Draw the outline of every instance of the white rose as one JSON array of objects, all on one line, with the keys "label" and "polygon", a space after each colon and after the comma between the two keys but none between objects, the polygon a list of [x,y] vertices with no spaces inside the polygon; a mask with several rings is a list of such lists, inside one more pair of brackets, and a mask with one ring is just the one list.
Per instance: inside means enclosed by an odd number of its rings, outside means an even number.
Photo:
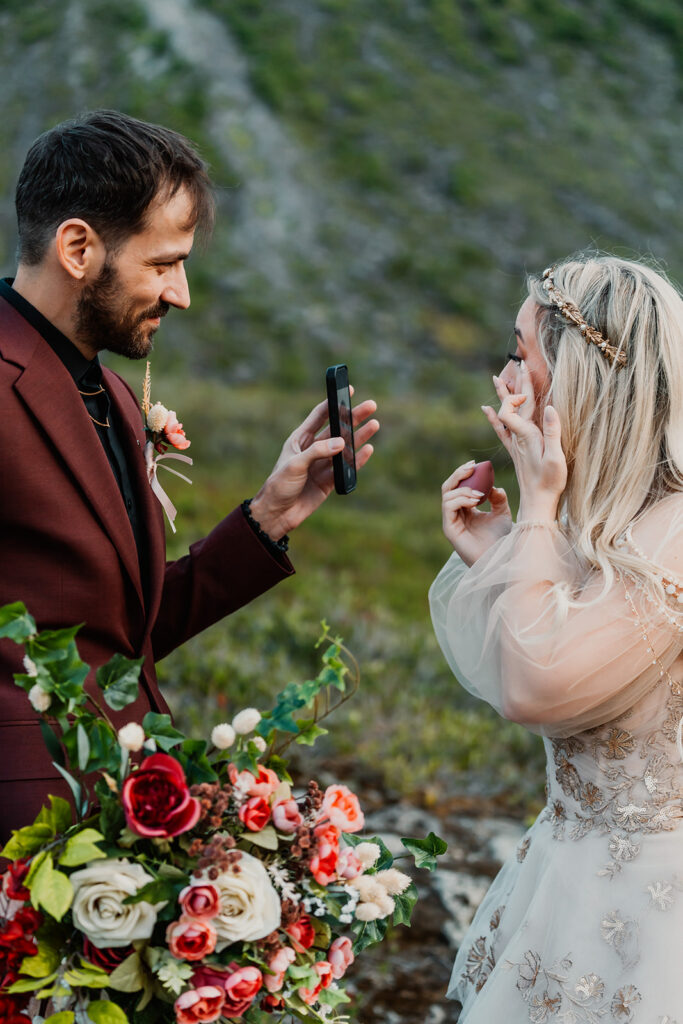
[{"label": "white rose", "polygon": [[220,911],[211,921],[219,940],[216,945],[216,953],[236,941],[254,941],[263,938],[279,927],[281,920],[281,906],[279,897],[262,862],[252,855],[241,852],[240,859],[231,865],[215,879],[210,878],[206,870],[200,877],[193,877],[191,885],[211,884],[219,891]]},{"label": "white rose", "polygon": [[125,947],[134,941],[150,938],[156,922],[158,911],[164,906],[165,902],[152,905],[144,901],[127,905],[122,904],[125,898],[134,894],[153,879],[139,864],[123,859],[106,858],[90,862],[85,868],[73,873],[70,877],[74,890],[72,909],[74,925],[87,936],[97,948]]},{"label": "white rose", "polygon": [[241,735],[245,735],[254,730],[261,719],[261,714],[256,708],[247,708],[240,712],[233,718],[232,725],[236,733]]},{"label": "white rose", "polygon": [[364,869],[366,870],[374,865],[380,856],[381,850],[378,844],[370,842],[362,842],[355,847],[355,852]]},{"label": "white rose", "polygon": [[120,746],[126,750],[136,752],[142,749],[145,742],[145,732],[141,725],[134,722],[130,722],[118,730],[118,739]]},{"label": "white rose", "polygon": [[32,687],[28,693],[29,700],[33,708],[38,712],[44,712],[48,710],[52,702],[50,694],[46,692],[37,684]]},{"label": "white rose", "polygon": [[211,742],[217,749],[227,749],[234,743],[236,736],[235,731],[231,725],[227,723],[223,723],[214,727],[211,734]]},{"label": "white rose", "polygon": [[170,412],[160,403],[155,403],[150,409],[147,415],[147,425],[148,429],[154,432],[163,432]]}]

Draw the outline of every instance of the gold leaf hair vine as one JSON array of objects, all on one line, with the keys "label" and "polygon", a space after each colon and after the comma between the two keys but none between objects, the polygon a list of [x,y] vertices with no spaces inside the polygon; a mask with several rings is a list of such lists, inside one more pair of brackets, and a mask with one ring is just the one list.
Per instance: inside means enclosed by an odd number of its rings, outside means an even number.
[{"label": "gold leaf hair vine", "polygon": [[627,363],[626,353],[613,345],[594,327],[587,323],[577,306],[563,295],[556,286],[553,276],[556,267],[552,266],[544,271],[542,277],[542,286],[549,300],[566,320],[579,329],[587,343],[594,344],[611,364],[616,364],[617,368],[624,367]]}]

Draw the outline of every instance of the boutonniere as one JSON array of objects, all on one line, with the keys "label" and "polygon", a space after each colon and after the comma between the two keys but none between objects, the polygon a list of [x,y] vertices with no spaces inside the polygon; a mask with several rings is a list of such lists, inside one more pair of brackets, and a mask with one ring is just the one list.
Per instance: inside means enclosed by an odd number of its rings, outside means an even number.
[{"label": "boutonniere", "polygon": [[[182,423],[178,421],[175,411],[169,410],[161,403],[151,404],[151,382],[150,365],[148,361],[143,386],[143,395],[142,406],[145,422],[146,442],[144,452],[148,478],[153,491],[160,502],[167,516],[171,529],[175,532],[174,520],[177,514],[177,510],[159,483],[157,474],[159,467],[163,468],[191,484],[191,480],[180,472],[164,464],[164,460],[177,460],[192,465],[193,461],[190,457],[180,454],[180,450],[186,450],[192,443],[186,438]],[[172,452],[168,451],[169,446],[177,450]]]}]

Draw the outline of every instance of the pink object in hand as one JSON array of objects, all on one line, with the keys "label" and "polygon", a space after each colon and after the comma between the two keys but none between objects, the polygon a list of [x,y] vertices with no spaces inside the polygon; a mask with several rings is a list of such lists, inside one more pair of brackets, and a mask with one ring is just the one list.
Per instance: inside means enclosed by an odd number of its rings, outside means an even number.
[{"label": "pink object in hand", "polygon": [[491,490],[494,484],[494,471],[491,461],[485,461],[480,463],[476,463],[470,475],[459,484],[458,487],[467,487],[482,492],[483,496],[477,501],[477,506],[481,504],[488,499]]}]

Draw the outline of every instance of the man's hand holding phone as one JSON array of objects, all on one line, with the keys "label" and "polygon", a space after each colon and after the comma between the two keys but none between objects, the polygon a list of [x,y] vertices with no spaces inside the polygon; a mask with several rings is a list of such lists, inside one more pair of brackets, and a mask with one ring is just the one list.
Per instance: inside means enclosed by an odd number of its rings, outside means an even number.
[{"label": "man's hand holding phone", "polygon": [[[343,437],[332,437],[328,421],[328,399],[315,406],[300,426],[295,429],[285,442],[280,455],[270,475],[251,502],[251,514],[269,536],[276,541],[297,527],[325,500],[335,487],[333,456],[342,455],[346,447]],[[377,407],[376,402],[368,398],[352,410],[351,420],[355,437],[355,467],[360,470],[373,454],[373,446],[369,442],[379,429],[378,419],[371,418]],[[353,388],[349,387],[349,395],[353,395]]]}]

